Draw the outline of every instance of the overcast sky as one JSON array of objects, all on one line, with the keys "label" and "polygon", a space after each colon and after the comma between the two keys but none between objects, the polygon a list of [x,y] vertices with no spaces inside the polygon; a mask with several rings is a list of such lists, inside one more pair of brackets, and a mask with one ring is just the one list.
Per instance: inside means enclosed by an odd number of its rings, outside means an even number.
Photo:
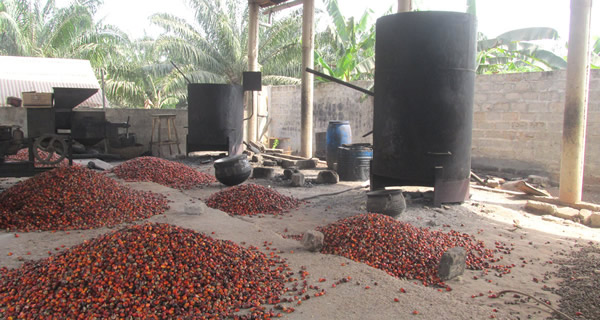
[{"label": "overcast sky", "polygon": [[[570,0],[479,0],[477,4],[478,18],[478,29],[490,38],[506,31],[527,27],[551,27],[556,29],[565,42],[568,38]],[[193,20],[193,13],[186,5],[186,0],[104,0],[104,5],[100,8],[97,18],[105,17],[105,23],[117,25],[134,38],[143,36],[145,31],[152,35],[157,35],[160,29],[152,29],[148,17],[154,13],[162,12],[171,13],[190,20]],[[368,6],[373,9],[376,17],[381,15],[392,6],[394,11],[398,0],[377,0],[373,1],[355,0],[338,0],[341,10],[345,16],[353,15],[360,16]],[[416,7],[420,10],[466,11],[466,0],[412,0]],[[600,36],[600,3],[596,2],[593,8],[592,25],[592,36]],[[57,0],[58,5],[67,5],[71,0]],[[315,0],[317,7],[322,7],[322,0]],[[243,3],[248,0],[238,0]]]}]

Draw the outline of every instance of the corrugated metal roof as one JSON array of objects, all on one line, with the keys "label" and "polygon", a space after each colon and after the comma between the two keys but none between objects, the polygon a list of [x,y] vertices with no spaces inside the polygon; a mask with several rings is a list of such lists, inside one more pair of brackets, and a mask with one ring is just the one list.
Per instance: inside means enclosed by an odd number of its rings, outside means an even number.
[{"label": "corrugated metal roof", "polygon": [[[6,106],[6,98],[10,96],[18,97],[22,98],[22,92],[32,91],[41,92],[53,92],[53,87],[92,88],[100,89],[99,83],[88,60],[47,58],[4,56],[0,56],[0,106]],[[95,107],[102,107],[102,96],[101,89],[95,94],[78,106]],[[105,105],[108,107],[108,100]]]},{"label": "corrugated metal roof", "polygon": [[276,5],[281,4],[285,2],[287,2],[290,0],[255,0],[256,3],[261,7],[267,7]]}]

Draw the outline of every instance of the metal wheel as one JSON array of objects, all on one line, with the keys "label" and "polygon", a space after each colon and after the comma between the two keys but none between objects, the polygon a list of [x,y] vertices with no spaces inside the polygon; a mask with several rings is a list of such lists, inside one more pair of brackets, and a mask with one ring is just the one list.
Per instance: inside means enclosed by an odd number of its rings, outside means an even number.
[{"label": "metal wheel", "polygon": [[[45,134],[40,137],[35,139],[33,146],[33,154],[35,158],[42,164],[49,165],[54,165],[59,163],[64,160],[67,154],[68,148],[65,138],[57,135],[49,134]],[[53,160],[51,160],[56,155],[59,157]],[[40,154],[39,150],[45,153]]]}]

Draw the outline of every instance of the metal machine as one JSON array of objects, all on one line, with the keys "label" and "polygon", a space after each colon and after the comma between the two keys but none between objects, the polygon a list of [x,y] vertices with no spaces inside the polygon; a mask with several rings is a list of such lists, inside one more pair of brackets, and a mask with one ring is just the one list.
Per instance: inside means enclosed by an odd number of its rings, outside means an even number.
[{"label": "metal machine", "polygon": [[[27,108],[26,112],[27,120],[27,138],[23,138],[19,131],[10,126],[0,127],[0,176],[28,176],[33,175],[43,169],[35,168],[33,164],[34,160],[41,164],[48,166],[56,165],[67,158],[72,162],[73,156],[73,142],[75,141],[86,147],[94,146],[105,139],[113,144],[121,147],[135,144],[135,136],[128,132],[129,120],[125,123],[113,123],[106,121],[104,110],[72,110],[78,105],[96,93],[99,89],[54,87],[54,107],[42,108]],[[23,147],[29,148],[29,163],[2,163],[6,155],[14,154]],[[120,128],[128,129],[125,135],[119,133]]]}]

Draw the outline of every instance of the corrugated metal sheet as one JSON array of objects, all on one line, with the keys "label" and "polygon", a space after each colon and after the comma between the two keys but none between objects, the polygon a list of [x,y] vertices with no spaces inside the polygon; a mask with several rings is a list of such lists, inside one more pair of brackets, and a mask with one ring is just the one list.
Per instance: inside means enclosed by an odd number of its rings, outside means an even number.
[{"label": "corrugated metal sheet", "polygon": [[[41,92],[53,92],[53,87],[92,88],[100,88],[98,80],[96,77],[89,61],[85,60],[24,57],[0,56],[0,106],[6,106],[6,98],[10,96],[22,97],[22,92],[32,91]],[[102,94],[100,89],[97,93],[79,105],[87,107],[102,107]],[[108,100],[105,105],[108,107]]]}]

